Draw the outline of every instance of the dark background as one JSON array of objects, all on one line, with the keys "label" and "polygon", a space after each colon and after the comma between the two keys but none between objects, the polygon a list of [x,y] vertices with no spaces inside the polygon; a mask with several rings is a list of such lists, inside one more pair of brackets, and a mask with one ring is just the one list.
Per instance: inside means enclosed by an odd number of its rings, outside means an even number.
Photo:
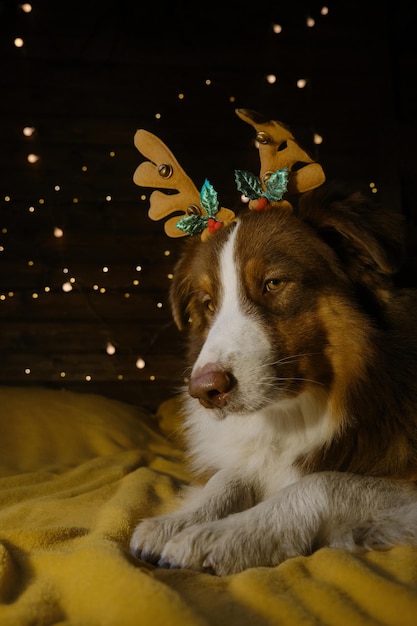
[{"label": "dark background", "polygon": [[[47,2],[33,0],[30,13],[22,11],[22,3],[0,0],[0,330],[0,380],[2,384],[36,385],[95,392],[153,408],[175,392],[184,379],[182,338],[172,324],[167,299],[170,277],[183,240],[165,238],[162,225],[147,218],[149,192],[134,185],[131,176],[142,158],[132,144],[136,129],[145,127],[166,142],[199,189],[206,176],[217,190],[222,205],[232,207],[240,201],[234,182],[234,168],[257,172],[259,165],[251,128],[236,117],[234,108],[252,108],[286,124],[312,156],[321,162],[329,179],[337,177],[374,194],[378,201],[404,213],[411,248],[416,246],[415,223],[417,64],[414,2],[280,2],[265,2],[243,7],[241,2],[224,2],[221,8],[202,2],[133,2],[126,0]],[[22,134],[25,126],[36,129],[30,138]],[[39,157],[33,165],[26,159],[31,152]],[[271,85],[265,77],[272,72],[278,79]],[[117,350],[112,356],[105,351],[109,343]],[[15,37],[23,38],[23,47],[15,47]],[[299,78],[307,80],[305,88],[296,87]],[[322,137],[322,144],[314,144],[315,132]],[[145,368],[136,367],[138,357],[145,361]],[[277,23],[283,28],[279,34],[273,31]],[[63,237],[55,237],[57,227],[63,231]],[[70,279],[71,292],[62,288]],[[307,26],[307,18],[314,18],[314,26]]]}]

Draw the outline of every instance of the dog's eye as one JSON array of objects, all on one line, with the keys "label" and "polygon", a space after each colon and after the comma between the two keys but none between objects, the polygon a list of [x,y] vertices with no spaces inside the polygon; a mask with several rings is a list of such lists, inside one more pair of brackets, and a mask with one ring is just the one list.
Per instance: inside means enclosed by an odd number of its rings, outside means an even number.
[{"label": "dog's eye", "polygon": [[203,303],[207,309],[211,312],[215,312],[215,308],[210,296],[206,295],[203,299]]},{"label": "dog's eye", "polygon": [[265,288],[264,286],[265,291],[275,291],[281,289],[285,284],[286,283],[282,280],[277,278],[272,278],[274,279],[270,279],[265,282]]}]

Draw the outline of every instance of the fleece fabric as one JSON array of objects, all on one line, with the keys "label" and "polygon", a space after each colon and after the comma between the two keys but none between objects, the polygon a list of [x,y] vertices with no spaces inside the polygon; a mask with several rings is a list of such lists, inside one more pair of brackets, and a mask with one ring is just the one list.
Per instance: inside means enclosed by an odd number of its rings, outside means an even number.
[{"label": "fleece fabric", "polygon": [[168,511],[178,487],[192,479],[187,471],[180,439],[181,408],[175,399],[163,402],[155,416],[128,404],[95,395],[43,389],[0,387],[0,626],[300,626],[415,626],[417,622],[417,549],[400,546],[387,551],[353,555],[337,549],[321,549],[311,556],[293,558],[274,568],[255,568],[223,578],[182,570],[159,569],[135,559],[128,551],[129,539],[138,519]]}]

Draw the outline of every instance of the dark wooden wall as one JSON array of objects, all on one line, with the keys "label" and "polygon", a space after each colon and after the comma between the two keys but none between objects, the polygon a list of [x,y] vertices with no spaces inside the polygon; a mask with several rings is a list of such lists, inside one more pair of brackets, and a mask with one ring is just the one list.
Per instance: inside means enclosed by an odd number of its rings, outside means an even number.
[{"label": "dark wooden wall", "polygon": [[[167,298],[170,279],[182,242],[165,238],[162,225],[147,218],[149,192],[134,186],[131,176],[142,158],[132,144],[135,130],[142,127],[161,136],[199,187],[207,176],[217,190],[223,207],[239,202],[233,176],[234,168],[257,170],[258,162],[251,129],[234,115],[235,107],[253,108],[287,124],[311,154],[323,164],[328,178],[340,178],[367,189],[372,182],[379,202],[389,203],[406,215],[411,242],[414,246],[416,151],[416,87],[417,63],[412,3],[380,3],[374,8],[363,2],[267,2],[247,8],[234,1],[219,9],[206,2],[142,3],[125,0],[92,0],[63,3],[33,0],[31,13],[24,13],[19,2],[0,0],[0,380],[2,384],[46,386],[96,392],[153,408],[175,392],[184,379],[183,340],[172,324]],[[23,135],[25,126],[36,129],[31,138]],[[27,155],[32,153],[40,157],[35,164],[28,163]],[[265,76],[273,72],[277,82],[269,85]],[[314,132],[323,136],[321,145],[313,143]],[[308,80],[304,90],[297,87],[299,77]],[[117,349],[112,356],[105,351],[109,342]],[[144,358],[145,368],[137,369],[137,358]],[[13,44],[16,37],[24,39],[23,48]],[[307,16],[315,19],[315,26],[306,26]],[[72,278],[71,292],[61,287]],[[274,33],[273,24],[281,24],[282,33]],[[56,228],[62,229],[63,237],[55,237]]]}]

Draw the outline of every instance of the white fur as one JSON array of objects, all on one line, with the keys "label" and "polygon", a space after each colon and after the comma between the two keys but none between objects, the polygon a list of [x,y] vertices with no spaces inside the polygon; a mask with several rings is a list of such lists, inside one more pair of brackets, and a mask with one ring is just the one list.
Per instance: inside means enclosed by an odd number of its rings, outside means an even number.
[{"label": "white fur", "polygon": [[204,467],[216,471],[222,469],[233,470],[241,476],[256,476],[263,493],[268,494],[297,480],[300,476],[293,464],[298,457],[328,441],[335,427],[325,413],[320,411],[307,392],[290,401],[284,400],[253,413],[244,415],[229,415],[224,419],[218,420],[214,418],[212,410],[202,408],[195,399],[188,399],[186,426],[189,430],[190,448],[192,452],[195,471],[201,471]]}]

